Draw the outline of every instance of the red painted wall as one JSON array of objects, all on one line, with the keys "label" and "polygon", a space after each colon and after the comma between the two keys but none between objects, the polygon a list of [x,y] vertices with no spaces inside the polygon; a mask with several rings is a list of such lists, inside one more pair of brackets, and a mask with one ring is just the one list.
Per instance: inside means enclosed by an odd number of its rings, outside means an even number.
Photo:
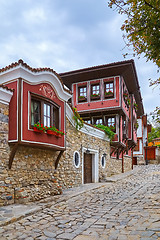
[{"label": "red painted wall", "polygon": [[9,116],[12,116],[9,119],[9,136],[8,140],[11,141],[16,141],[18,140],[18,136],[17,131],[18,131],[17,126],[17,120],[18,122],[17,115],[18,113],[17,108],[18,92],[17,94],[18,88],[18,83],[16,80],[8,84],[5,85],[8,86],[10,88],[14,89],[14,92],[9,105]]},{"label": "red painted wall", "polygon": [[[64,102],[59,99],[54,89],[48,84],[44,83],[45,84],[30,85],[30,84],[23,81],[22,82],[22,86],[21,91],[22,97],[21,112],[22,110],[21,117],[21,135],[19,136],[21,141],[23,142],[30,143],[44,144],[50,146],[50,147],[54,147],[53,145],[64,148],[65,146],[65,136],[58,138],[53,135],[49,135],[46,133],[37,133],[33,131],[34,130],[29,128],[30,103],[30,92],[36,94],[37,94],[46,98],[46,102],[48,98],[49,99],[56,103],[56,104],[60,106],[60,114],[61,124],[59,130],[65,132],[65,113]],[[12,140],[17,141],[18,139],[17,133],[18,123],[17,115],[18,113],[18,101],[17,97],[18,85],[18,81],[15,81],[5,85],[7,86],[14,89],[14,93],[10,103],[9,110],[9,140],[14,141]],[[45,86],[50,88],[51,92],[52,93],[46,93],[49,95],[47,96],[45,91],[42,90],[42,85],[46,85]]]},{"label": "red painted wall", "polygon": [[31,129],[29,128],[28,123],[29,120],[28,120],[30,112],[30,109],[28,109],[30,104],[29,94],[27,93],[31,92],[42,96],[46,98],[46,100],[49,99],[53,100],[54,102],[61,107],[60,112],[61,110],[61,125],[59,130],[64,131],[65,131],[64,126],[64,104],[57,96],[54,90],[50,85],[45,83],[44,85],[47,87],[49,87],[53,92],[53,99],[48,95],[48,97],[41,91],[40,91],[42,84],[34,85],[29,85],[28,83],[24,82],[23,83],[23,93],[22,91],[23,96],[23,100],[22,117],[22,140],[26,140],[27,141],[41,143],[52,144],[57,145],[63,147],[64,145],[64,136],[63,136],[60,138],[58,138],[52,135],[49,135],[45,133],[36,133]]},{"label": "red painted wall", "polygon": [[[116,77],[115,80],[115,85],[116,93],[113,99],[103,99],[95,101],[91,101],[79,103],[78,103],[77,99],[78,99],[77,93],[78,95],[78,86],[82,86],[82,83],[78,84],[74,84],[73,87],[73,105],[77,107],[77,111],[81,112],[86,111],[91,111],[97,109],[118,107],[120,104],[119,84],[120,79],[118,78],[120,77]],[[88,82],[92,83],[90,84],[99,82],[99,80],[90,81]],[[108,79],[104,79],[104,82],[109,82],[111,78],[106,78]],[[88,99],[90,99],[90,93],[88,88]],[[83,85],[87,85],[87,82],[83,82]],[[104,91],[103,89],[102,91]]]}]

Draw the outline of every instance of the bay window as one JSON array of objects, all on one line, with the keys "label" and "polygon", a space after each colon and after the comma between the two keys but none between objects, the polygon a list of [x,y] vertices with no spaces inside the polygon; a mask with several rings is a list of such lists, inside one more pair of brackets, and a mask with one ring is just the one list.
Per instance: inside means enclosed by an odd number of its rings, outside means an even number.
[{"label": "bay window", "polygon": [[35,123],[39,122],[45,126],[49,127],[54,125],[55,127],[59,129],[59,108],[56,104],[51,101],[46,101],[45,99],[41,98],[33,97],[32,95],[31,100],[31,118],[30,123],[31,127],[33,127]]}]

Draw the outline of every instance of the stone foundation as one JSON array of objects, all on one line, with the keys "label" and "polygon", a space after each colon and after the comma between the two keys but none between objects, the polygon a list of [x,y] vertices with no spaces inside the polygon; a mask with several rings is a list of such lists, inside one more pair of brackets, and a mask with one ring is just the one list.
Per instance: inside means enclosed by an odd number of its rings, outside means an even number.
[{"label": "stone foundation", "polygon": [[[8,169],[9,157],[10,152],[13,147],[8,145],[8,105],[0,104],[0,178],[0,206],[16,203],[25,203],[31,201],[35,201],[57,194],[61,194],[63,189],[74,187],[82,184],[83,178],[82,174],[83,172],[83,161],[85,149],[88,148],[92,151],[93,157],[96,157],[98,181],[105,181],[105,178],[114,174],[122,173],[122,160],[117,160],[110,157],[110,142],[84,133],[75,129],[68,119],[66,119],[66,149],[60,159],[57,170],[55,168],[55,164],[59,151],[55,151],[47,149],[42,149],[23,146],[18,146],[12,165],[11,169]],[[79,167],[75,167],[73,156],[75,151],[79,152],[80,159],[80,163]],[[127,171],[131,169],[131,159],[124,157],[124,171]],[[103,153],[106,153],[106,164],[102,168],[102,157]]]}]

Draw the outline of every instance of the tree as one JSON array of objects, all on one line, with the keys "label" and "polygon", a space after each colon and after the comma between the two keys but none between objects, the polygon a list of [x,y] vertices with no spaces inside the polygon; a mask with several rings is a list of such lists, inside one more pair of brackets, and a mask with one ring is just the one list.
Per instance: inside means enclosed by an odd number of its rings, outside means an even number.
[{"label": "tree", "polygon": [[152,117],[153,122],[154,120],[154,124],[160,126],[160,107],[156,107],[156,109],[152,112],[150,114]]},{"label": "tree", "polygon": [[[158,69],[160,66],[160,0],[108,0],[109,7],[117,6],[116,8],[120,14],[126,14],[127,18],[121,28],[125,33],[123,36],[125,40],[129,40],[125,43],[128,47],[132,45],[134,51],[138,56],[143,53],[147,60],[151,60],[158,65]],[[160,79],[158,79],[158,83],[160,83]]]},{"label": "tree", "polygon": [[160,137],[160,127],[153,128],[153,126],[150,133],[148,133],[148,142],[152,142],[153,139],[158,138]]}]

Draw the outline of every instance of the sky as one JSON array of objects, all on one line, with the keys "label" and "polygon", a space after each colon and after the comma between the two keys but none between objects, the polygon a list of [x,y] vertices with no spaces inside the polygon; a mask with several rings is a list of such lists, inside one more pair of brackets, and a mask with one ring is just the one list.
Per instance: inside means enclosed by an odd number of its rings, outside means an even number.
[{"label": "sky", "polygon": [[94,66],[127,60],[134,59],[135,63],[143,101],[145,113],[150,114],[158,104],[160,89],[149,87],[149,78],[155,79],[158,78],[157,67],[151,62],[146,62],[142,55],[140,59],[131,55],[124,59],[123,54],[129,50],[124,49],[125,45],[120,28],[126,16],[119,15],[115,10],[109,8],[106,0],[22,0],[0,0],[0,69],[21,59],[32,67],[49,67],[53,69],[58,73]]}]

